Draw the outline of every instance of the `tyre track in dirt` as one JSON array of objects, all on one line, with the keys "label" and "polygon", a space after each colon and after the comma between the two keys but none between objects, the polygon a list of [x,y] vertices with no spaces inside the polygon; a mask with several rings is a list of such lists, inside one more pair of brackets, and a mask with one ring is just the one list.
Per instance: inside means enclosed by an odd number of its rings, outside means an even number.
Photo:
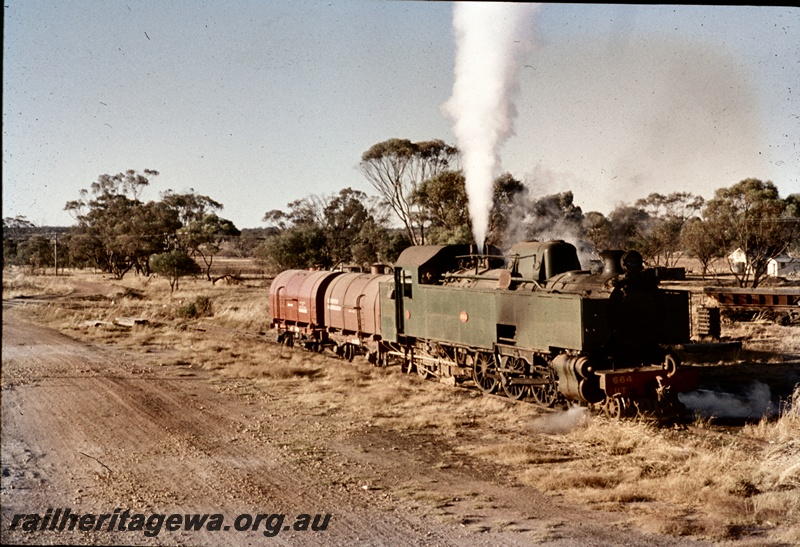
[{"label": "tyre track in dirt", "polygon": [[[527,545],[619,545],[677,545],[689,542],[648,536],[627,528],[622,516],[559,506],[529,487],[522,487],[490,465],[464,463],[464,457],[442,440],[427,436],[389,434],[366,424],[345,432],[328,417],[303,415],[301,405],[278,392],[254,402],[237,394],[246,391],[246,380],[217,378],[211,372],[144,361],[142,356],[82,343],[52,330],[24,322],[13,310],[4,307],[2,382],[2,539],[4,543],[224,545],[234,544],[321,545]],[[224,513],[228,524],[240,513],[285,513],[290,518],[300,513],[333,515],[327,531],[317,533],[287,531],[269,539],[260,532],[166,532],[150,539],[139,532],[24,532],[7,528],[14,513],[38,513],[66,506],[79,513],[109,513],[118,508],[144,513]]]},{"label": "tyre track in dirt", "polygon": [[[254,443],[241,434],[247,427],[223,405],[214,404],[219,395],[209,387],[205,378],[166,377],[148,371],[135,377],[123,376],[136,372],[137,366],[115,359],[108,352],[31,325],[10,325],[4,314],[3,417],[4,484],[3,489],[3,528],[16,512],[42,512],[48,507],[71,507],[73,511],[107,513],[120,506],[143,512],[221,512],[231,516],[246,512],[322,513],[342,508],[340,499],[304,493],[314,491],[283,456],[267,443]],[[366,514],[367,522],[348,523],[349,517],[339,516],[337,529],[343,542],[354,537],[356,529],[370,530],[370,541],[403,532],[402,522],[393,523],[393,529],[384,531],[378,515]],[[194,532],[190,537],[161,536],[152,542],[178,543],[227,544],[238,539]],[[127,534],[122,541],[150,541]],[[26,541],[26,534],[11,534],[11,539]],[[188,399],[202,399],[202,405]]]}]

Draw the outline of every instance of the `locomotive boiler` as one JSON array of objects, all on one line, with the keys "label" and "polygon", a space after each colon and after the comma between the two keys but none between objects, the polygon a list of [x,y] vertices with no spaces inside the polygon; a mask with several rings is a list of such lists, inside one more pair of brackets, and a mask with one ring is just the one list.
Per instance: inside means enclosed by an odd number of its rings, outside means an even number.
[{"label": "locomotive boiler", "polygon": [[329,348],[347,359],[364,352],[372,364],[385,365],[397,361],[407,370],[453,383],[471,381],[485,393],[501,392],[513,399],[528,398],[547,407],[564,400],[600,406],[609,416],[620,417],[643,413],[669,417],[683,411],[676,393],[694,389],[697,380],[691,369],[681,368],[672,348],[689,340],[690,318],[688,292],[661,289],[653,271],[645,268],[638,252],[605,251],[603,268],[601,272],[582,271],[575,246],[563,241],[518,243],[506,257],[491,246],[486,254],[478,255],[467,245],[431,245],[410,247],[399,256],[391,274],[291,271],[278,274],[269,291],[273,327],[279,331],[279,341],[292,346],[297,342],[314,351]]}]

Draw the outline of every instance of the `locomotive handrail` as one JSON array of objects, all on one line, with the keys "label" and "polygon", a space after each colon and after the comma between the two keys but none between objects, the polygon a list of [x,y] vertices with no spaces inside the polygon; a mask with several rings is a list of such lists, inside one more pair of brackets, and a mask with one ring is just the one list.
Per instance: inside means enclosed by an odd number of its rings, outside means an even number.
[{"label": "locomotive handrail", "polygon": [[[487,275],[465,274],[461,274],[447,273],[442,276],[446,278],[467,279],[497,281],[501,278]],[[513,277],[512,282],[533,283],[539,290],[548,290],[539,283],[538,281],[531,278]]]},{"label": "locomotive handrail", "polygon": [[446,273],[443,277],[450,278],[468,279],[485,280],[489,280],[498,281],[499,277],[477,274],[460,274]]}]

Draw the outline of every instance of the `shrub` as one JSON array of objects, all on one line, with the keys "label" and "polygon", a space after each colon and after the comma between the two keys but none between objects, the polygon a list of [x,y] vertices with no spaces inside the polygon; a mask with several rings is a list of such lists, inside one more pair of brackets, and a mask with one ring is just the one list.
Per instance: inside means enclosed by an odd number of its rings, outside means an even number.
[{"label": "shrub", "polygon": [[176,313],[179,317],[188,318],[194,318],[213,315],[212,310],[211,299],[206,296],[199,296],[192,302],[188,303],[183,306],[179,307]]}]

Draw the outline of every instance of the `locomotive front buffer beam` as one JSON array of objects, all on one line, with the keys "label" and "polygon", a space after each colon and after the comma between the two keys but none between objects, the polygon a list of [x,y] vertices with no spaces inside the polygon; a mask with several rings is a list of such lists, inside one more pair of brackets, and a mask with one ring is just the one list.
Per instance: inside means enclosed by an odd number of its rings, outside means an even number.
[{"label": "locomotive front buffer beam", "polygon": [[604,391],[607,397],[619,396],[631,398],[649,397],[658,386],[667,385],[675,392],[692,391],[697,385],[697,370],[692,368],[679,368],[669,377],[662,366],[644,368],[610,371],[597,371],[600,389]]},{"label": "locomotive front buffer beam", "polygon": [[667,375],[662,367],[649,367],[637,369],[598,372],[600,389],[607,394],[602,407],[606,415],[615,419],[637,415],[646,415],[668,420],[683,416],[686,407],[678,400],[677,393],[694,390],[698,384],[697,370],[693,368],[672,369]]}]

